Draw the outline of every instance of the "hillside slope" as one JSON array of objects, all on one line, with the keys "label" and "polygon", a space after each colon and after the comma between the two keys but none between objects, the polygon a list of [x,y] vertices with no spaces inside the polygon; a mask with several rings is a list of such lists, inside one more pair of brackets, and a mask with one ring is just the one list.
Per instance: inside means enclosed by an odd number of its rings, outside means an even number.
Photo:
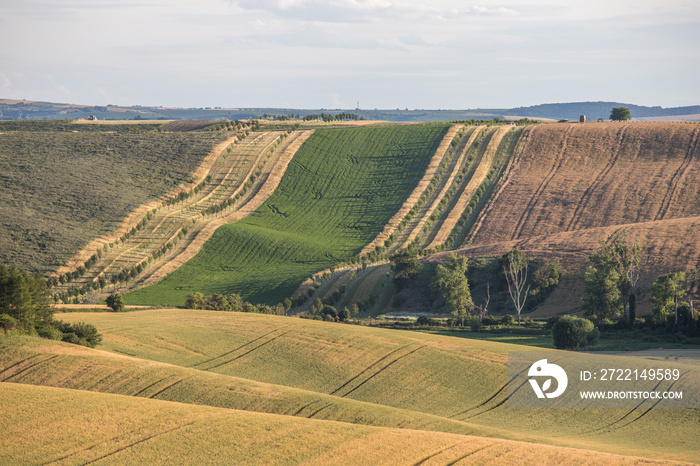
[{"label": "hillside slope", "polygon": [[700,211],[700,154],[698,148],[700,125],[661,123],[592,123],[584,125],[572,124],[541,125],[532,128],[515,165],[492,201],[488,211],[471,236],[472,244],[479,245],[555,233],[600,227],[697,216]]},{"label": "hillside slope", "polygon": [[[528,438],[550,444],[667,459],[689,460],[698,459],[697,445],[686,442],[700,420],[700,409],[685,409],[680,417],[676,410],[642,408],[591,410],[563,409],[511,409],[506,404],[508,375],[508,351],[528,351],[528,347],[411,332],[381,329],[276,316],[188,310],[133,311],[126,314],[66,314],[63,318],[71,322],[82,321],[94,324],[104,332],[104,348],[112,352],[229,375],[433,415],[508,432],[509,438]],[[552,358],[568,354],[552,350]]]},{"label": "hillside slope", "polygon": [[13,263],[25,268],[46,273],[55,271],[94,238],[112,232],[135,207],[160,198],[190,180],[190,175],[201,163],[214,146],[230,135],[223,132],[204,132],[172,133],[155,131],[160,124],[124,125],[80,125],[63,122],[52,124],[22,120],[0,131],[0,263]]},{"label": "hillside slope", "polygon": [[420,178],[448,128],[446,125],[392,126],[317,130],[296,153],[277,189],[258,209],[245,219],[219,228],[197,256],[157,284],[139,290],[126,297],[129,304],[150,304],[183,305],[187,293],[200,291],[206,293],[238,293],[246,300],[274,304],[291,295],[304,278],[319,270],[332,266],[357,254],[378,232],[405,200]]},{"label": "hillside slope", "polygon": [[[0,384],[0,401],[6,408],[3,414],[4,430],[0,445],[0,460],[9,464],[31,463],[86,464],[271,464],[453,464],[460,461],[478,462],[499,461],[537,465],[543,462],[565,464],[620,464],[657,463],[641,458],[487,438],[411,430],[381,428],[183,404],[98,393],[15,384]],[[93,428],[99,418],[99,429]]]}]

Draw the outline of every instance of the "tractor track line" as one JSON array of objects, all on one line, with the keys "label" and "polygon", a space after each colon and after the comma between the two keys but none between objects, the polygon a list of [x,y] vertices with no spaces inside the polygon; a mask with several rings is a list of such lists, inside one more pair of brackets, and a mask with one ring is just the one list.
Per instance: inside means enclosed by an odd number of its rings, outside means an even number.
[{"label": "tractor track line", "polygon": [[292,331],[293,330],[288,330],[288,331],[274,337],[253,348],[246,352],[232,359],[210,367],[205,370],[209,371],[222,366],[230,363],[243,357],[264,346],[283,336]]},{"label": "tractor track line", "polygon": [[347,396],[361,387],[375,377],[395,363],[400,360],[412,354],[425,347],[427,345],[423,345],[408,353],[398,357],[366,379],[358,385],[343,395],[342,394],[342,398]]},{"label": "tractor track line", "polygon": [[582,213],[588,204],[593,194],[602,182],[612,170],[621,156],[622,144],[625,138],[626,132],[630,125],[627,125],[621,128],[617,136],[614,151],[614,155],[610,158],[602,171],[598,174],[594,180],[584,192],[581,198],[577,204],[572,217],[565,231],[571,231],[576,227],[579,222],[581,213]]},{"label": "tractor track line", "polygon": [[559,152],[553,161],[552,167],[529,201],[521,216],[511,237],[511,241],[517,239],[522,232],[522,230],[532,214],[533,207],[537,204],[552,178],[555,176],[564,161],[564,156],[568,146],[568,140],[572,131],[574,126],[570,125],[566,130],[563,136],[561,146]]},{"label": "tractor track line", "polygon": [[655,220],[662,220],[667,214],[673,199],[675,195],[681,180],[685,177],[687,171],[694,157],[698,144],[698,136],[700,133],[700,128],[696,128],[693,134],[684,160],[672,178],[670,184],[670,186],[665,195],[658,213],[655,217]]},{"label": "tractor track line", "polygon": [[368,371],[389,357],[393,354],[402,350],[409,347],[412,344],[407,344],[392,351],[387,354],[364,369],[335,390],[329,394],[334,395],[344,388],[349,384],[354,381],[358,378],[364,373]]},{"label": "tractor track line", "polygon": [[244,347],[249,345],[267,336],[279,331],[279,329],[276,329],[252,340],[232,350],[215,357],[202,362],[196,364],[190,367],[194,368],[227,356],[243,348]]}]

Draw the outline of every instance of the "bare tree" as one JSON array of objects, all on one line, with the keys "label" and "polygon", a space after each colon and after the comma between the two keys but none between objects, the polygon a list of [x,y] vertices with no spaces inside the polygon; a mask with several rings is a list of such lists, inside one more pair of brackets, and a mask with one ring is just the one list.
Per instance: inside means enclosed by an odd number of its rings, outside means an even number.
[{"label": "bare tree", "polygon": [[487,283],[487,293],[485,303],[481,306],[477,306],[475,307],[479,310],[479,314],[478,317],[480,322],[482,322],[488,311],[488,307],[490,300],[490,283]]},{"label": "bare tree", "polygon": [[503,271],[508,284],[508,290],[516,310],[518,323],[519,326],[521,322],[521,312],[524,307],[530,287],[530,284],[526,287],[528,271],[528,263],[527,259],[523,253],[517,249],[513,249],[504,256]]}]

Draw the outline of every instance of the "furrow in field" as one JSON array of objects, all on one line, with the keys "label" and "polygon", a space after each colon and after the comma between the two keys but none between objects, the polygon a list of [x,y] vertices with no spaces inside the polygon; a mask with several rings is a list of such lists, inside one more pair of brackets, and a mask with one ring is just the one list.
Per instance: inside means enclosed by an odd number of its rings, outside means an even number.
[{"label": "furrow in field", "polygon": [[621,128],[617,135],[612,153],[613,153],[605,166],[585,191],[577,204],[571,219],[566,229],[568,231],[577,229],[578,225],[581,221],[580,217],[582,212],[586,209],[590,201],[592,194],[596,191],[606,178],[620,158],[622,150],[622,147],[626,132],[630,125],[626,125]]},{"label": "furrow in field", "polygon": [[444,169],[440,172],[441,175],[433,189],[430,196],[428,196],[422,206],[403,230],[395,249],[400,249],[409,246],[420,235],[424,234],[423,230],[426,224],[432,217],[447,194],[452,187],[453,182],[461,170],[471,143],[482,127],[470,128],[471,130],[465,144],[463,140],[465,136],[466,128],[461,127],[454,141],[458,143],[455,151],[451,151],[451,156],[449,162],[443,162]]},{"label": "furrow in field", "polygon": [[313,134],[314,130],[309,130],[292,134],[294,138],[265,176],[260,177],[259,182],[247,201],[241,205],[237,210],[225,216],[213,219],[201,227],[186,248],[150,275],[145,277],[142,282],[144,285],[154,283],[171,273],[197,254],[202,247],[212,236],[217,228],[227,223],[239,220],[253,212],[264,203],[267,198],[275,191],[295,154],[304,142]]},{"label": "furrow in field", "polygon": [[680,183],[684,180],[686,176],[698,146],[700,131],[700,126],[694,132],[687,150],[685,159],[671,180],[669,189],[666,193],[661,203],[661,206],[654,220],[660,220],[664,219],[671,205],[673,200],[676,196]]},{"label": "furrow in field", "polygon": [[516,169],[520,160],[520,156],[527,148],[531,138],[533,127],[527,127],[522,131],[527,134],[525,138],[520,137],[514,149],[510,159],[504,171],[505,175],[505,180],[500,180],[497,185],[498,189],[495,194],[491,196],[482,212],[479,216],[472,231],[469,236],[469,240],[473,239],[479,231],[483,224],[485,217],[486,219],[505,188],[510,184],[513,171]]},{"label": "furrow in field", "polygon": [[562,137],[560,148],[552,161],[551,169],[539,185],[527,204],[515,226],[511,239],[515,239],[518,238],[524,226],[527,222],[532,213],[534,205],[536,205],[547,188],[548,184],[557,172],[564,162],[564,157],[567,148],[568,138],[574,127],[573,125],[569,125]]},{"label": "furrow in field", "polygon": [[[459,220],[463,217],[471,202],[481,186],[485,184],[493,167],[502,142],[506,136],[513,128],[512,126],[501,126],[492,131],[486,148],[473,174],[468,183],[462,192],[458,202],[448,215],[451,220],[448,225],[445,225],[440,229],[445,231],[440,238],[447,234],[446,238],[442,240],[443,242],[453,236],[455,237],[454,244],[458,245],[462,243],[468,233],[470,228],[468,222],[461,225]],[[431,242],[437,246],[443,243],[437,243],[437,237]]]},{"label": "furrow in field", "polygon": [[392,217],[375,239],[363,248],[360,252],[360,256],[370,253],[378,247],[382,247],[384,243],[391,235],[424,193],[437,172],[443,160],[446,155],[452,141],[458,132],[462,125],[453,125],[448,130],[434,154],[423,176],[401,207]]}]

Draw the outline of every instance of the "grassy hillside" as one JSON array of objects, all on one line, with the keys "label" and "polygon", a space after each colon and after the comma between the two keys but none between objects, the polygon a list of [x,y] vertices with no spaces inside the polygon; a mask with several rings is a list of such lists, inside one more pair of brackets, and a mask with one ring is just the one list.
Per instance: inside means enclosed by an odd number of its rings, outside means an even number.
[{"label": "grassy hillside", "polygon": [[89,392],[14,384],[1,384],[0,401],[6,407],[3,413],[4,428],[0,458],[4,463],[115,464],[190,464],[194,463],[221,464],[417,464],[452,464],[458,461],[485,462],[497,459],[501,462],[524,464],[590,464],[613,463],[619,464],[652,463],[640,458],[478,437],[411,430],[379,428],[199,406]]},{"label": "grassy hillside", "polygon": [[158,198],[190,180],[190,175],[214,146],[224,138],[223,132],[162,133],[156,131],[157,125],[78,125],[65,122],[8,122],[0,133],[0,262],[16,264],[25,268],[45,272],[54,271],[91,240],[116,228],[132,209],[139,205]]},{"label": "grassy hillside", "polygon": [[416,184],[447,129],[445,125],[396,126],[317,130],[298,151],[274,194],[257,210],[244,220],[220,227],[195,258],[157,284],[137,291],[127,296],[127,303],[183,305],[185,294],[196,291],[208,293],[237,293],[254,302],[277,303],[292,293],[303,279],[314,273],[351,257],[373,238],[403,202]]},{"label": "grassy hillside", "polygon": [[613,409],[597,410],[554,409],[533,411],[507,408],[507,352],[515,350],[522,351],[527,347],[441,336],[261,315],[179,310],[133,312],[125,314],[66,314],[65,320],[91,322],[104,332],[104,349],[118,353],[228,375],[434,415],[509,432],[507,436],[524,436],[545,443],[660,458],[688,460],[697,459],[700,451],[686,440],[693,436],[700,414],[698,409],[684,409],[681,416],[676,410]]},{"label": "grassy hillside", "polygon": [[[256,208],[273,192],[292,157],[311,131],[264,131],[249,133],[239,131],[215,147],[195,172],[193,182],[180,189],[177,198],[174,193],[165,199],[139,206],[116,231],[94,240],[57,272],[68,274],[89,260],[93,263],[83,275],[56,288],[57,293],[81,289],[82,299],[94,301],[105,294],[105,289],[82,291],[99,279],[114,283],[111,277],[119,277],[119,284],[108,291],[123,291],[157,281],[193,256],[219,226],[234,219],[241,218]],[[128,280],[123,278],[126,273]]]}]

